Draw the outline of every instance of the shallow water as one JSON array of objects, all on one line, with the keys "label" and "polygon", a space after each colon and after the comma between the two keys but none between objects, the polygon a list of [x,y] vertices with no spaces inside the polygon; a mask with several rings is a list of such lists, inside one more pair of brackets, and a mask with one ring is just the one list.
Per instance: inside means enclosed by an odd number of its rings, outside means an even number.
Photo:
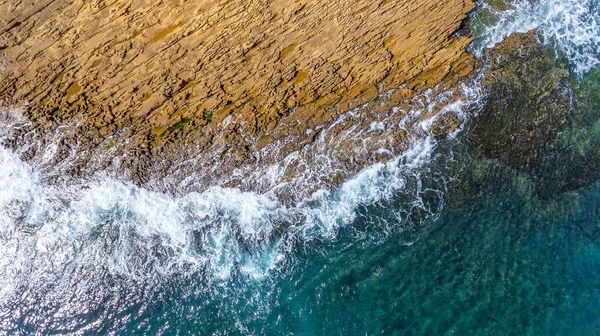
[{"label": "shallow water", "polygon": [[466,99],[446,108],[462,110],[468,121],[464,130],[443,138],[429,137],[415,144],[410,152],[389,162],[367,168],[335,190],[320,192],[296,205],[285,205],[269,194],[258,194],[217,187],[177,198],[138,188],[100,175],[93,180],[58,186],[6,149],[0,149],[0,334],[272,334],[277,335],[370,334],[429,335],[433,334],[600,335],[600,75],[598,71],[600,36],[597,1],[543,0],[536,4],[520,3],[511,10],[500,12],[484,5],[472,15],[471,27],[479,37],[471,49],[479,55],[513,31],[539,30],[541,40],[569,63],[571,89],[578,94],[574,109],[584,117],[572,119],[558,135],[544,146],[535,169],[518,169],[484,155],[470,136],[482,98],[476,79],[467,89]]},{"label": "shallow water", "polygon": [[600,332],[600,281],[597,275],[600,264],[599,217],[600,186],[596,185],[541,201],[535,194],[535,187],[527,177],[505,168],[492,165],[484,168],[484,182],[503,181],[477,187],[478,193],[466,196],[450,193],[451,200],[440,218],[423,231],[416,242],[408,246],[398,239],[390,239],[378,246],[355,246],[346,250],[332,246],[322,255],[306,254],[295,271],[277,285],[279,295],[271,304],[276,306],[261,328],[261,332],[280,334],[283,329],[306,334],[368,334],[391,333],[428,335],[439,334],[591,335]]}]

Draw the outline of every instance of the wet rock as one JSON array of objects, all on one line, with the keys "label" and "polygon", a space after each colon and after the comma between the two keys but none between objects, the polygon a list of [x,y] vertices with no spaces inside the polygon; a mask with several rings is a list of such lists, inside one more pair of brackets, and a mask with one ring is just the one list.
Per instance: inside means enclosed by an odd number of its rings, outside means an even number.
[{"label": "wet rock", "polygon": [[549,143],[545,152],[535,173],[540,177],[540,190],[549,195],[563,191],[570,191],[597,182],[600,178],[600,71],[596,70],[572,82],[573,92],[573,111],[569,116],[569,127],[558,135],[555,140]]},{"label": "wet rock", "polygon": [[431,132],[433,136],[439,136],[447,134],[452,132],[459,128],[463,121],[454,113],[450,112],[442,115],[437,118],[432,126]]},{"label": "wet rock", "polygon": [[474,123],[471,135],[475,144],[487,157],[497,159],[514,168],[529,172],[535,183],[537,195],[544,198],[551,197],[559,193],[583,187],[600,180],[600,72],[596,70],[579,78],[569,76],[568,65],[549,48],[538,43],[535,31],[525,34],[515,34],[487,53],[490,65],[483,83],[490,94],[487,103]]},{"label": "wet rock", "polygon": [[489,63],[483,83],[489,95],[487,102],[477,118],[472,134],[478,147],[489,157],[500,159],[514,168],[529,169],[534,167],[544,146],[555,137],[565,126],[571,107],[572,93],[568,85],[568,71],[565,64],[557,60],[555,54],[536,40],[536,31],[525,34],[514,34],[494,48],[487,51],[486,55]]},{"label": "wet rock", "polygon": [[[69,126],[72,131],[59,133],[61,138],[72,144],[58,152],[65,153],[48,161],[48,165],[63,164],[74,156],[85,165],[77,164],[78,175],[92,174],[105,166],[140,184],[155,180],[158,186],[174,185],[192,175],[203,184],[226,183],[227,176],[240,180],[261,166],[278,164],[292,154],[318,150],[332,154],[330,162],[345,162],[351,173],[372,162],[379,143],[397,154],[408,147],[413,138],[403,130],[386,130],[385,136],[370,130],[370,123],[388,113],[392,106],[400,104],[434,87],[447,89],[471,74],[477,62],[465,49],[472,39],[467,33],[456,33],[474,4],[471,0],[325,1],[225,1],[99,2],[48,0],[10,0],[0,4],[0,58],[9,69],[0,73],[0,99],[9,104],[27,103],[23,115],[34,123],[9,143],[21,146],[32,143],[25,134],[34,134],[38,143],[54,137],[58,129]],[[355,123],[344,123],[344,114],[368,103],[368,108],[361,111],[360,130]],[[319,165],[309,154],[297,170],[286,175],[294,176],[311,164]],[[325,137],[326,145],[313,145],[330,125],[336,125]],[[35,156],[43,159],[45,147],[39,144]],[[393,124],[404,116],[398,113],[386,121]],[[450,127],[440,126],[436,134],[450,131]],[[386,99],[373,99],[387,93]],[[293,171],[291,163],[284,170]]]}]

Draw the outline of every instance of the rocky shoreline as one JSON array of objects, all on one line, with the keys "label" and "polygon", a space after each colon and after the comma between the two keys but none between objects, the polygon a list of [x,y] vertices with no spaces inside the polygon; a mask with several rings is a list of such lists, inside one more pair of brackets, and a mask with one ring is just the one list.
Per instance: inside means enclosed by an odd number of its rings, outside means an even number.
[{"label": "rocky shoreline", "polygon": [[[287,189],[313,190],[334,186],[367,165],[391,159],[409,148],[412,141],[427,135],[440,135],[453,131],[462,121],[450,112],[437,118],[438,106],[414,115],[414,109],[432,104],[441,93],[444,103],[459,98],[458,87],[474,74],[478,61],[465,50],[472,39],[462,28],[462,22],[475,5],[470,1],[441,2],[436,0],[363,2],[269,1],[192,2],[166,1],[155,3],[121,1],[85,3],[54,0],[36,1],[12,1],[1,4],[0,58],[4,63],[0,76],[0,99],[5,107],[20,111],[20,121],[4,137],[4,144],[19,150],[23,158],[60,175],[89,176],[103,170],[145,186],[172,192],[182,189],[201,189],[214,184],[264,192],[288,183]],[[429,129],[422,128],[426,119]]]}]

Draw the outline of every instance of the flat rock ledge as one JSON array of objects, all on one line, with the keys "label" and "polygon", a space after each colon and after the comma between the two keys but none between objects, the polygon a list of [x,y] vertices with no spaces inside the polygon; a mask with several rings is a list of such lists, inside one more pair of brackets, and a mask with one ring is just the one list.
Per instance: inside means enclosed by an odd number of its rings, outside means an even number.
[{"label": "flat rock ledge", "polygon": [[[0,98],[4,107],[20,110],[19,125],[4,134],[4,144],[19,149],[23,158],[62,175],[81,176],[105,170],[138,183],[162,189],[195,189],[217,184],[264,191],[295,180],[294,188],[333,186],[365,166],[401,154],[423,132],[413,125],[431,116],[432,111],[407,119],[415,105],[426,104],[430,96],[453,88],[472,73],[478,62],[465,49],[472,39],[460,26],[474,6],[472,0],[290,1],[286,0],[172,1],[123,1],[9,0],[0,3]],[[433,132],[437,135],[453,130],[458,123],[447,115]],[[392,127],[404,119],[403,127]]]}]

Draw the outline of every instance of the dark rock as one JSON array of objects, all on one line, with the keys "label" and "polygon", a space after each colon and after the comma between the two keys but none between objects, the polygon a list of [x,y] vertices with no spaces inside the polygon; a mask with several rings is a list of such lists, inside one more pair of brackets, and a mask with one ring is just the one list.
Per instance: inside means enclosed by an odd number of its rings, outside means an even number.
[{"label": "dark rock", "polygon": [[547,142],[553,139],[564,128],[571,106],[571,91],[568,86],[568,71],[565,64],[556,60],[555,55],[537,42],[535,31],[525,34],[514,34],[496,47],[487,52],[487,57],[490,63],[483,84],[489,94],[488,100],[478,117],[472,134],[478,147],[489,157],[499,159],[511,166],[520,169],[529,169],[535,166],[541,151]]}]

